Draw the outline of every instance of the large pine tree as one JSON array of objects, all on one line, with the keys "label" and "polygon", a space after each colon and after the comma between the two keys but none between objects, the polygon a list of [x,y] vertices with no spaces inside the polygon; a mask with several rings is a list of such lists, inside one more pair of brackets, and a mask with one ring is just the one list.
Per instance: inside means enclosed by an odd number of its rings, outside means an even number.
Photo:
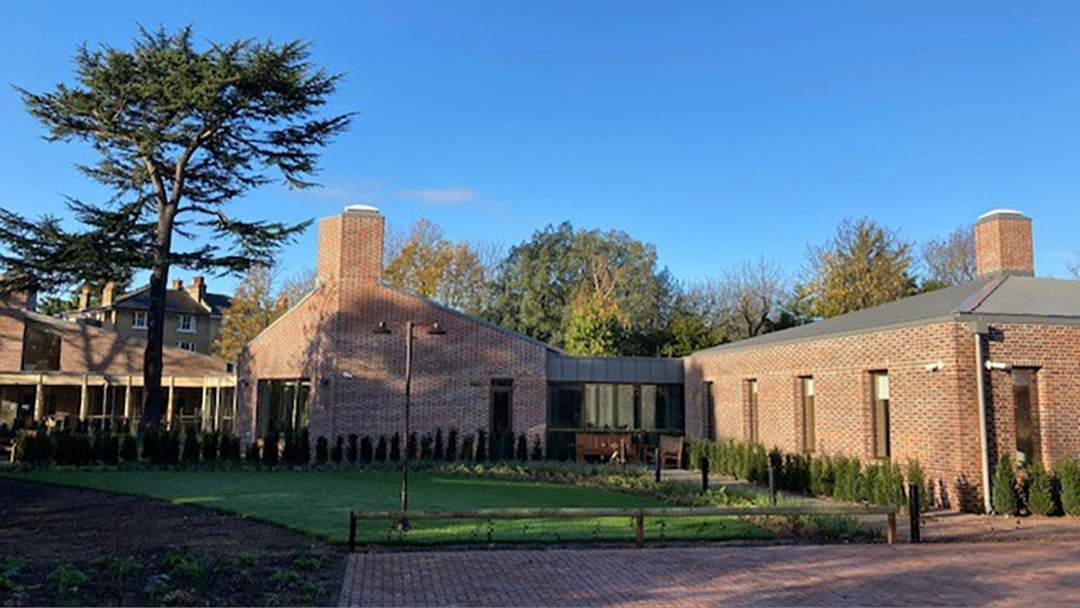
[{"label": "large pine tree", "polygon": [[[91,145],[97,160],[78,168],[115,194],[106,202],[69,201],[70,210],[81,227],[67,231],[56,217],[28,219],[8,210],[0,210],[0,259],[4,272],[0,290],[54,292],[78,283],[130,276],[134,270],[150,271],[150,316],[144,368],[146,400],[141,430],[158,426],[166,400],[161,387],[164,312],[167,282],[171,267],[226,273],[247,271],[254,263],[267,263],[275,251],[307,226],[268,221],[244,221],[228,213],[228,204],[251,190],[271,182],[275,173],[293,188],[311,187],[319,150],[349,125],[349,114],[324,116],[320,113],[341,78],[310,64],[307,44],[295,41],[279,44],[249,40],[196,46],[190,26],[175,32],[141,30],[130,50],[107,47],[93,50],[85,45],[76,52],[75,82],[41,94],[18,89],[29,112],[44,125],[51,141],[79,141]],[[192,242],[191,248],[179,249],[176,238]]]}]

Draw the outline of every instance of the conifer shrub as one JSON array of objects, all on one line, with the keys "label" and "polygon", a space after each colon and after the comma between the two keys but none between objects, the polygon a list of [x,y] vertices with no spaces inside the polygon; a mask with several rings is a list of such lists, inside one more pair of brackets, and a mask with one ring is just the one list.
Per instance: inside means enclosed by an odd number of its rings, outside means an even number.
[{"label": "conifer shrub", "polygon": [[350,433],[347,440],[346,457],[347,462],[351,464],[356,464],[359,458],[358,447],[358,435],[354,433]]},{"label": "conifer shrub", "polygon": [[1058,513],[1058,507],[1054,499],[1051,477],[1041,462],[1036,461],[1028,467],[1027,494],[1027,509],[1032,515],[1049,516]]},{"label": "conifer shrub", "polygon": [[198,464],[200,457],[200,445],[198,432],[192,427],[188,427],[184,433],[183,446],[183,454],[182,458],[184,463],[189,464]]},{"label": "conifer shrub", "polygon": [[305,427],[300,430],[296,450],[296,464],[303,466],[308,464],[310,462],[311,456],[310,434],[309,429]]},{"label": "conifer shrub", "polygon": [[344,438],[340,435],[336,435],[335,442],[331,449],[330,456],[331,461],[335,464],[341,464],[344,456]]},{"label": "conifer shrub", "polygon": [[[106,439],[105,463],[111,465],[117,465],[119,462],[119,452],[121,443],[121,439],[120,435],[111,432]],[[128,436],[126,432],[124,436]]]},{"label": "conifer shrub", "polygon": [[[218,444],[219,459],[225,461],[233,461],[232,448],[232,439],[228,433],[222,432],[218,434]],[[237,449],[236,460],[239,460],[239,441],[237,438]]]},{"label": "conifer shrub", "polygon": [[459,455],[459,459],[464,462],[475,462],[476,451],[474,442],[475,442],[474,438],[471,434],[465,436],[462,441],[462,447]]},{"label": "conifer shrub", "polygon": [[165,451],[165,464],[172,466],[179,463],[181,452],[181,437],[179,431],[174,430],[168,433]]},{"label": "conifer shrub", "polygon": [[861,466],[858,460],[844,456],[838,456],[833,460],[835,475],[835,480],[833,497],[839,500],[849,502],[856,502],[860,499],[861,471]]},{"label": "conifer shrub", "polygon": [[280,459],[279,449],[280,433],[275,429],[271,429],[267,434],[264,442],[262,454],[262,463],[268,466],[274,466],[278,464]]},{"label": "conifer shrub", "polygon": [[528,453],[527,438],[524,433],[520,433],[518,436],[515,454],[516,458],[519,462],[524,462],[528,460]]},{"label": "conifer shrub", "polygon": [[395,432],[391,438],[389,456],[390,461],[397,462],[401,460],[401,439],[399,434]]},{"label": "conifer shrub", "polygon": [[819,496],[832,496],[835,479],[835,473],[833,468],[832,459],[826,455],[822,455],[812,459],[810,466],[810,487],[812,494]]},{"label": "conifer shrub", "polygon": [[446,455],[444,439],[442,429],[438,428],[435,433],[432,452],[432,458],[437,461],[442,461],[446,460]]},{"label": "conifer shrub", "polygon": [[486,462],[489,458],[489,442],[488,433],[483,430],[478,430],[476,444],[474,461],[479,462]]},{"label": "conifer shrub", "polygon": [[370,437],[366,435],[361,438],[360,445],[360,458],[363,464],[369,464],[373,461],[374,455],[374,448]]},{"label": "conifer shrub", "polygon": [[137,438],[129,434],[124,432],[121,444],[120,455],[121,460],[128,463],[136,462],[138,459],[138,451]]},{"label": "conifer shrub", "polygon": [[219,452],[218,450],[219,442],[216,434],[209,432],[203,432],[201,443],[202,453],[201,458],[203,462],[215,462],[218,460]]},{"label": "conifer shrub", "polygon": [[257,442],[251,442],[247,447],[245,458],[250,463],[254,463],[261,462],[261,456],[259,448]]},{"label": "conifer shrub", "polygon": [[1016,488],[1016,473],[1011,458],[1006,454],[1001,456],[994,470],[991,495],[991,502],[994,513],[998,515],[1012,516],[1018,514],[1019,504]]},{"label": "conifer shrub", "polygon": [[930,502],[930,498],[925,474],[918,460],[908,460],[907,471],[907,484],[917,486],[919,494],[919,511],[924,512],[929,511]]},{"label": "conifer shrub", "polygon": [[380,436],[378,439],[377,446],[374,452],[374,460],[377,462],[386,462],[388,457],[388,451],[387,440],[385,436]]},{"label": "conifer shrub", "polygon": [[534,435],[533,446],[531,454],[531,460],[538,462],[544,460],[543,445],[542,440],[539,434]]},{"label": "conifer shrub", "polygon": [[1055,464],[1055,473],[1059,483],[1060,493],[1060,501],[1065,515],[1076,516],[1080,515],[1080,467],[1075,459],[1069,458],[1061,458]]},{"label": "conifer shrub", "polygon": [[429,434],[424,434],[420,439],[420,458],[423,460],[429,460],[432,458],[433,444],[433,437]]},{"label": "conifer shrub", "polygon": [[458,431],[455,429],[449,429],[447,437],[446,452],[445,457],[446,461],[451,462],[458,460]]},{"label": "conifer shrub", "polygon": [[329,459],[329,446],[327,438],[321,435],[316,442],[316,463],[319,465],[325,465]]}]

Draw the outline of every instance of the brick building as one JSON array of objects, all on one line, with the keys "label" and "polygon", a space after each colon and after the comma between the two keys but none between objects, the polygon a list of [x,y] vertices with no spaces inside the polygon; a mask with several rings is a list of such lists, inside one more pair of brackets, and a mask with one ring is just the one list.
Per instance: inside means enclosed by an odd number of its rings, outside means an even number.
[{"label": "brick building", "polygon": [[332,438],[353,433],[374,437],[402,432],[407,324],[415,322],[412,394],[412,428],[419,434],[455,429],[464,434],[525,434],[531,444],[536,436],[546,439],[551,456],[572,454],[574,433],[604,430],[654,437],[660,433],[683,433],[682,364],[679,360],[567,357],[549,345],[386,285],[382,280],[384,218],[372,207],[352,206],[343,213],[320,221],[316,288],[247,346],[238,363],[239,425],[247,440],[264,435],[269,428],[287,429],[308,426],[312,436]]},{"label": "brick building", "polygon": [[749,440],[793,452],[856,456],[865,461],[883,460],[902,464],[918,459],[932,480],[935,498],[941,505],[978,510],[987,508],[988,473],[1001,454],[1015,455],[1021,462],[1039,460],[1049,465],[1055,458],[1080,455],[1080,282],[1034,278],[1031,220],[1016,211],[998,210],[981,216],[975,226],[978,277],[973,283],[916,296],[893,303],[695,353],[686,359],[687,434],[706,437]]},{"label": "brick building", "polygon": [[[87,420],[101,423],[127,421],[137,424],[143,401],[143,360],[146,342],[88,324],[56,318],[34,312],[33,298],[16,296],[0,302],[0,424],[12,425],[16,421],[63,422],[67,420]],[[220,359],[168,346],[164,350],[164,383],[169,397],[165,420],[169,426],[200,426],[205,429],[231,431],[234,417],[235,374],[228,363]]]},{"label": "brick building", "polygon": [[[181,349],[210,355],[221,328],[225,310],[229,308],[232,300],[224,294],[209,293],[204,278],[197,275],[187,287],[178,279],[173,281],[166,293],[166,305],[164,331],[164,344]],[[144,338],[148,329],[149,313],[149,284],[127,293],[120,293],[114,282],[106,284],[98,301],[94,303],[89,286],[84,286],[80,296],[79,309],[64,313],[64,317],[70,320],[92,323],[117,334],[122,338]]]}]

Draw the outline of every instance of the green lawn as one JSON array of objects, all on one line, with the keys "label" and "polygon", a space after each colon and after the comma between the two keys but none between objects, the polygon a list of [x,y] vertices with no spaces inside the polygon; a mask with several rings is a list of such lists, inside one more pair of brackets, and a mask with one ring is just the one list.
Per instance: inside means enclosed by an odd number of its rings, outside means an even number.
[{"label": "green lawn", "polygon": [[[347,539],[349,511],[393,511],[399,504],[400,475],[384,471],[312,471],[290,472],[212,471],[101,471],[51,470],[2,474],[8,477],[156,497],[178,504],[196,505],[279,524],[340,543]],[[575,486],[484,478],[437,476],[415,473],[410,478],[410,509],[435,511],[492,508],[601,507],[663,507],[666,503],[652,498]],[[631,518],[496,520],[492,521],[449,520],[415,521],[411,531],[401,536],[388,522],[361,522],[357,532],[360,543],[408,542],[413,543],[500,542],[618,541],[634,539]],[[719,518],[673,518],[665,521],[646,518],[646,539],[751,539],[771,537],[766,531],[738,520]]]}]

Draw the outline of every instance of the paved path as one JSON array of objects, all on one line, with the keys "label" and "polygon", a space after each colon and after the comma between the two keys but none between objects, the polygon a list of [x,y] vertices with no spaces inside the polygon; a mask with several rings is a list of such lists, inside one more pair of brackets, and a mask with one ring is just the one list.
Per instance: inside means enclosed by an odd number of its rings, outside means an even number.
[{"label": "paved path", "polygon": [[626,549],[488,550],[376,553],[351,555],[341,600],[344,606],[653,606],[771,605],[780,606],[978,605],[997,606],[1080,606],[1080,543],[1064,543],[989,543],[975,544],[783,546],[726,546]]}]

